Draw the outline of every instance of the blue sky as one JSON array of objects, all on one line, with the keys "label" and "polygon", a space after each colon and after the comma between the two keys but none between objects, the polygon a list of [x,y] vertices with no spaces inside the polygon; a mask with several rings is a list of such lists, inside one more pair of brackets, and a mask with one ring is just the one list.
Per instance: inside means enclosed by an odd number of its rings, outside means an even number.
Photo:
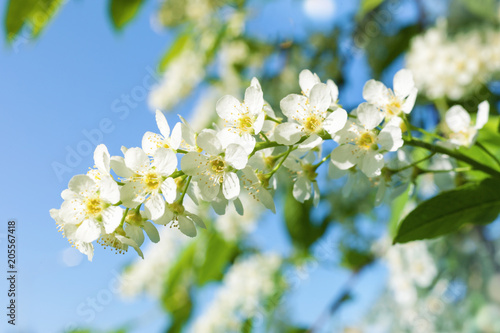
[{"label": "blue sky", "polygon": [[[96,143],[105,143],[113,156],[117,155],[121,146],[131,147],[140,145],[143,133],[156,128],[153,113],[148,109],[144,92],[155,79],[152,74],[159,59],[172,39],[172,34],[154,32],[150,26],[150,14],[155,8],[156,2],[147,2],[137,19],[122,33],[116,33],[111,28],[105,4],[89,1],[69,1],[37,41],[19,45],[15,49],[5,44],[0,49],[0,107],[2,118],[0,130],[5,153],[0,168],[2,183],[0,224],[0,254],[5,248],[6,221],[13,218],[17,220],[19,275],[18,290],[18,325],[14,331],[6,325],[5,320],[0,321],[0,332],[59,332],[73,324],[108,329],[138,318],[136,332],[159,332],[166,322],[153,300],[143,298],[133,303],[123,303],[113,289],[116,276],[124,265],[135,259],[134,252],[121,256],[99,248],[92,263],[85,261],[74,267],[63,265],[62,256],[69,244],[57,231],[49,213],[50,208],[58,208],[62,201],[59,195],[73,175],[83,173],[93,164],[92,153]],[[290,297],[291,318],[302,324],[312,324],[348,278],[349,272],[322,266],[313,271]],[[351,321],[374,300],[383,283],[385,271],[382,266],[374,266],[359,282],[355,290],[360,296],[359,301],[339,313],[339,317]],[[259,229],[255,240],[268,250],[285,251],[287,243],[279,217],[269,217]],[[275,33],[282,34],[299,31],[301,23],[321,30],[329,25],[316,22],[305,22],[306,18],[297,14],[296,1],[292,1],[274,24]],[[367,77],[364,61],[360,58],[349,71],[349,91],[358,91],[349,98],[360,98],[361,87]],[[260,15],[256,23],[269,22],[276,5]],[[92,300],[100,297],[105,305],[92,311]],[[184,114],[188,112],[190,101],[177,111]],[[350,8],[343,5],[338,11],[338,17]],[[6,285],[2,278],[0,294],[5,295]],[[127,96],[134,96],[135,103],[126,104]],[[0,17],[5,16],[5,6],[0,6]],[[6,304],[6,297],[1,296],[0,305]],[[250,26],[259,35],[259,28]]]}]

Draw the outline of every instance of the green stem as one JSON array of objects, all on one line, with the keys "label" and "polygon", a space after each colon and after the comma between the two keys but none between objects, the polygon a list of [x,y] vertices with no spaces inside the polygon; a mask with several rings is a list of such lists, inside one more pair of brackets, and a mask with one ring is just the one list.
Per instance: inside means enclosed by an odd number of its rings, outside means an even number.
[{"label": "green stem", "polygon": [[331,155],[331,153],[327,155],[321,159],[318,163],[313,165],[314,170],[315,170],[327,160],[330,159]]},{"label": "green stem", "polygon": [[296,149],[292,146],[291,145],[281,160],[273,169],[267,176],[270,178],[277,172],[289,155],[292,151]]},{"label": "green stem", "polygon": [[274,118],[273,118],[267,115],[265,116],[265,120],[269,120],[279,124],[283,123],[279,120]]},{"label": "green stem", "polygon": [[422,169],[418,169],[420,173],[420,174],[429,173],[441,173],[458,172],[456,173],[462,172],[466,172],[471,170],[471,167],[462,167],[460,168],[456,168],[448,170],[440,170]]},{"label": "green stem", "polygon": [[389,169],[388,167],[388,170],[394,173],[400,172],[405,170],[416,166],[420,163],[425,161],[433,157],[436,153],[437,152],[430,152],[432,153],[423,158],[410,164],[405,166],[398,169]]},{"label": "green stem", "polygon": [[500,166],[500,160],[491,152],[481,143],[478,141],[476,141],[476,145],[480,148],[493,159],[494,159],[496,163]]},{"label": "green stem", "polygon": [[122,226],[125,220],[129,210],[129,208],[126,208],[126,209],[121,220],[120,225],[121,226]]},{"label": "green stem", "polygon": [[190,184],[192,177],[193,176],[188,176],[187,180],[186,185],[182,194],[180,198],[179,199],[179,203],[183,204],[183,200],[187,192],[189,184]]},{"label": "green stem", "polygon": [[416,139],[409,140],[404,138],[406,144],[410,146],[418,147],[426,149],[432,152],[444,154],[466,163],[473,167],[473,169],[483,172],[492,176],[496,178],[500,178],[500,172],[467,156],[466,156],[459,152],[454,150],[451,150],[447,148],[429,143]]},{"label": "green stem", "polygon": [[264,139],[267,143],[271,143],[271,142],[267,136],[263,133],[262,132],[260,133]]},{"label": "green stem", "polygon": [[432,133],[429,132],[421,128],[411,125],[410,125],[412,130],[415,130],[439,140],[445,141],[447,140],[443,137],[439,135]]},{"label": "green stem", "polygon": [[407,118],[405,114],[403,114],[403,118],[402,116],[405,126],[406,124],[407,132],[409,140],[412,140],[412,135],[411,133],[412,127]]}]

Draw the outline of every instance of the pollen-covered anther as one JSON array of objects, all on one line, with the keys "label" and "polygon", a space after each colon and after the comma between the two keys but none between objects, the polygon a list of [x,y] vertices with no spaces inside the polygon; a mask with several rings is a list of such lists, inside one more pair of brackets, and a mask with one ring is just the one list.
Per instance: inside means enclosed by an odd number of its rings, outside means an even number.
[{"label": "pollen-covered anther", "polygon": [[362,148],[367,150],[372,148],[372,147],[376,142],[375,143],[376,140],[375,135],[369,131],[365,131],[367,132],[362,133],[360,137],[359,137],[357,141],[357,145]]},{"label": "pollen-covered anther", "polygon": [[304,126],[305,130],[310,133],[314,133],[320,130],[321,128],[322,122],[320,118],[318,116],[314,115],[311,115],[305,119]]}]

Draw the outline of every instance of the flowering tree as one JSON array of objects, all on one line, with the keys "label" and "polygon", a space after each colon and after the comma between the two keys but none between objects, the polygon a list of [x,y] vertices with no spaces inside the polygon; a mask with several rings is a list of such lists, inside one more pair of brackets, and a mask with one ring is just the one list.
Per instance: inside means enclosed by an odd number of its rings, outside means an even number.
[{"label": "flowering tree", "polygon": [[[164,80],[150,93],[149,105],[156,110],[157,129],[145,133],[138,147],[122,147],[122,156],[111,156],[103,143],[95,147],[93,168],[84,175],[75,175],[62,193],[62,206],[49,212],[68,241],[92,261],[96,243],[122,254],[132,247],[141,258],[124,271],[123,295],[133,296],[145,290],[159,299],[172,318],[168,331],[223,332],[250,331],[265,322],[268,330],[295,332],[308,330],[288,323],[282,311],[284,296],[296,287],[288,272],[319,260],[314,248],[324,240],[331,225],[341,226],[344,237],[337,247],[342,265],[357,275],[378,259],[389,264],[388,292],[360,326],[369,329],[378,326],[387,331],[436,332],[448,331],[495,332],[500,329],[498,284],[500,268],[494,240],[484,229],[500,215],[500,138],[496,106],[499,100],[495,84],[500,70],[498,2],[492,1],[489,10],[470,1],[452,1],[448,19],[432,20],[432,10],[417,0],[417,21],[407,27],[383,17],[398,14],[394,1],[361,1],[354,29],[310,36],[306,40],[269,42],[247,35],[244,29],[251,6],[244,1],[163,1],[155,16],[163,26],[180,28],[179,36],[159,63]],[[355,52],[364,52],[376,79],[406,51],[404,67],[395,73],[389,86],[374,78],[367,81],[359,93],[364,100],[348,107],[343,101],[342,89],[346,64]],[[257,220],[267,212],[281,213],[295,250],[288,257],[266,253],[246,242]],[[168,123],[163,111],[168,112],[202,82],[213,84],[190,122],[181,117],[176,124]],[[115,27],[121,30],[140,8],[141,1],[111,1],[110,10]],[[196,291],[213,280],[223,284],[206,312],[192,319]],[[385,231],[382,237],[367,235],[355,224],[360,215],[377,215],[377,207],[390,207],[391,218],[375,218]],[[16,3],[11,0],[6,23],[13,39],[38,11],[38,7],[14,17]],[[274,76],[262,69],[262,62],[275,56],[284,61]],[[349,285],[326,312],[331,316],[350,295]],[[469,319],[465,324],[452,308],[463,298],[459,308]],[[474,248],[483,253],[481,268],[471,271],[477,258]],[[487,282],[478,287],[469,278],[475,274]],[[341,51],[338,46],[347,40],[358,42]],[[37,35],[43,26],[31,24],[31,33]],[[145,233],[153,244],[143,252]],[[310,330],[322,330],[322,318]],[[379,31],[373,34],[369,28],[375,22]]]}]

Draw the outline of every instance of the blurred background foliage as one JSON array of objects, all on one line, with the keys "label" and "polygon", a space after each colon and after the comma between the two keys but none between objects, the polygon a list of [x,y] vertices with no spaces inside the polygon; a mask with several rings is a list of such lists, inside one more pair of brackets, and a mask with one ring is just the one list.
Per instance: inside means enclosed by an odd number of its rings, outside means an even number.
[{"label": "blurred background foliage", "polygon": [[[176,38],[158,58],[157,69],[164,81],[150,94],[149,105],[169,113],[184,99],[188,99],[202,86],[209,94],[205,115],[195,126],[200,129],[215,121],[214,100],[225,94],[241,95],[252,76],[259,78],[266,99],[280,117],[279,102],[286,94],[299,91],[297,74],[306,67],[324,79],[332,78],[340,88],[340,103],[343,103],[342,93],[352,71],[354,56],[362,55],[366,60],[373,78],[382,79],[404,60],[414,38],[436,25],[438,16],[446,16],[449,38],[474,29],[499,28],[499,2],[495,0],[406,1],[402,0],[361,0],[355,13],[328,31],[312,31],[299,27],[302,33],[269,38],[265,35],[248,34],[244,26],[253,20],[256,9],[271,2],[262,0],[167,0],[158,2],[156,11],[151,14],[154,29],[175,31]],[[428,198],[425,175],[415,172],[411,176],[413,190],[407,189],[399,196],[378,207],[375,202],[377,187],[362,179],[355,180],[356,190],[345,196],[345,181],[328,181],[324,173],[319,176],[323,191],[318,209],[313,207],[312,200],[300,205],[293,197],[290,176],[281,174],[280,182],[287,183],[276,192],[278,214],[283,217],[284,229],[295,251],[285,261],[285,267],[298,267],[317,262],[316,247],[331,226],[335,226],[339,235],[337,245],[328,244],[330,252],[340,251],[329,264],[338,265],[352,271],[354,277],[380,257],[375,245],[386,227],[393,236],[405,211]],[[496,332],[500,330],[483,330],[479,324],[465,328],[462,316],[473,317],[491,298],[484,281],[499,272],[497,241],[481,225],[462,228],[455,233],[427,243],[439,271],[432,285],[419,289],[419,300],[424,300],[439,287],[436,281],[449,281],[449,285],[462,286],[449,299],[447,306],[430,313],[429,317],[439,317],[435,332]],[[181,247],[174,261],[162,274],[162,293],[155,295],[170,319],[166,332],[185,332],[191,320],[197,291],[210,283],[221,281],[231,265],[239,258],[260,251],[245,236],[245,231],[230,240],[217,226],[217,217],[204,205],[205,216],[212,218],[208,230]],[[32,40],[43,37],[44,30],[65,4],[66,0],[9,0],[4,22],[7,41],[12,45],[21,40]],[[476,112],[479,101],[488,100],[495,115],[499,99],[498,73],[491,80],[481,83],[473,93],[453,100],[445,96],[435,99],[420,92],[412,119],[415,125],[425,128],[434,128],[445,105],[462,104],[469,112]],[[306,332],[308,327],[295,327],[278,308],[287,307],[280,301],[291,284],[281,280],[265,306],[264,318],[244,318],[243,331]],[[145,0],[111,0],[107,2],[110,24],[117,33],[126,34],[128,25],[141,10]],[[493,116],[479,139],[498,156],[499,152],[498,117]],[[401,311],[389,292],[384,294],[367,320],[379,320],[381,316]],[[326,312],[329,318],[341,304],[351,299],[348,287]],[[393,321],[390,331],[431,332]],[[463,150],[464,154],[486,160],[483,150]],[[349,111],[360,101],[352,97],[344,107]],[[416,158],[423,155],[421,150],[415,149],[409,153]],[[125,323],[116,333],[127,332],[131,327]],[[440,300],[451,291],[449,286],[441,291]],[[400,7],[412,9],[413,16],[400,11]],[[469,180],[456,177],[455,184],[465,183]],[[297,10],[301,10],[302,1],[296,0]],[[252,218],[257,219],[268,216],[258,213]],[[94,332],[89,329],[72,332]],[[258,320],[258,328],[251,323]],[[320,320],[317,332],[322,329]]]}]

